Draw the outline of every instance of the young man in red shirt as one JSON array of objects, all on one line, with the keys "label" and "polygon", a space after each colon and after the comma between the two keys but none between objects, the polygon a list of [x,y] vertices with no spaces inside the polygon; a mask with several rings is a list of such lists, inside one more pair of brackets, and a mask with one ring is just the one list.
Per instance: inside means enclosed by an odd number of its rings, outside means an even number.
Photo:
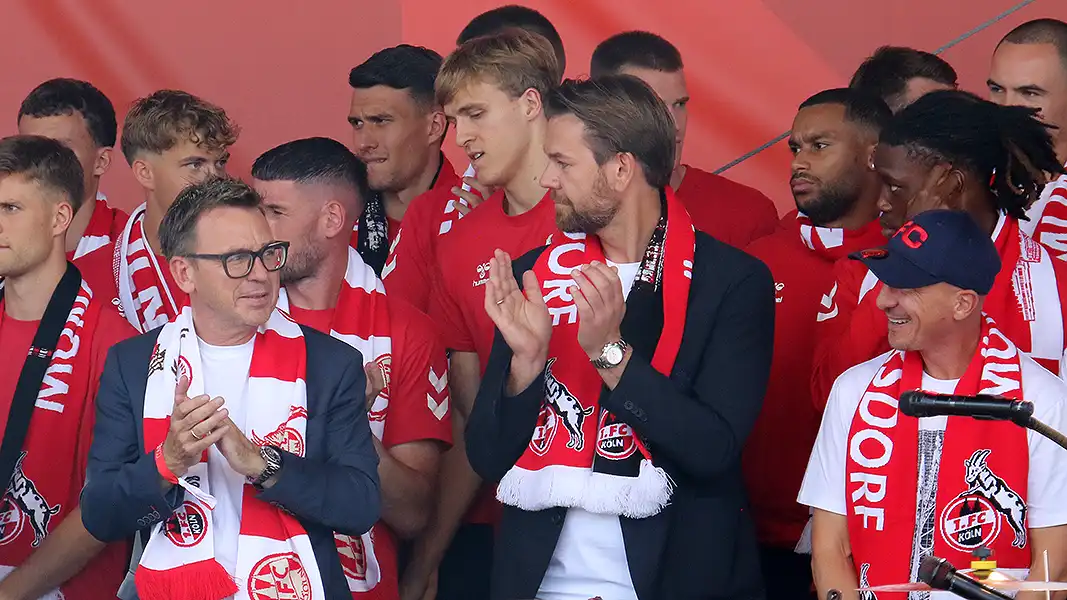
[{"label": "young man in red shirt", "polygon": [[[387,257],[398,236],[402,221],[410,209],[423,203],[419,198],[433,190],[448,192],[458,181],[453,168],[440,150],[447,127],[445,116],[434,98],[434,80],[442,60],[440,54],[425,48],[404,44],[379,51],[350,71],[349,84],[353,89],[348,121],[352,127],[354,152],[366,164],[372,193],[352,234],[351,243],[376,273],[383,277],[399,265],[395,258],[387,262]],[[413,214],[408,237],[419,236],[428,217]],[[400,280],[417,275],[407,273],[412,261],[403,259],[404,267],[393,281],[402,294],[407,285]]]},{"label": "young man in red shirt", "polygon": [[121,147],[135,178],[145,192],[146,201],[134,210],[121,236],[116,242],[113,261],[117,268],[118,299],[123,313],[134,327],[144,332],[169,322],[189,299],[174,282],[166,261],[160,253],[158,235],[159,224],[179,192],[187,186],[215,175],[224,174],[229,157],[228,148],[237,141],[238,129],[221,108],[184,91],[160,90],[133,103],[126,116],[122,131]]},{"label": "young man in red shirt", "polygon": [[[403,234],[394,239],[386,266],[383,270],[383,280],[391,294],[399,294],[421,310],[428,311],[432,279],[436,264],[437,239],[451,232],[454,224],[491,194],[476,178],[473,166],[468,166],[462,180],[452,181],[449,186],[436,186],[412,204],[402,224]],[[494,34],[511,26],[544,36],[552,45],[562,73],[566,60],[561,38],[552,24],[538,11],[524,6],[506,5],[478,15],[463,29],[456,42],[460,45],[474,38]]]},{"label": "young man in red shirt", "polygon": [[[1021,222],[1049,173],[1057,170],[1059,163],[1047,127],[1030,112],[1016,107],[1002,107],[961,91],[930,92],[894,116],[881,135],[874,162],[885,187],[879,202],[883,232],[889,237],[918,213],[938,208],[968,212],[993,239],[1004,265],[984,308],[1017,347],[1053,373],[1058,373],[1067,338],[1067,264],[1022,231]],[[890,323],[875,303],[882,286],[874,272],[855,261],[840,261],[835,282],[827,287],[824,305],[830,307],[818,325],[817,346],[812,367],[812,400],[823,410],[835,380],[844,371],[888,350],[886,336]]]},{"label": "young man in red shirt", "polygon": [[[494,325],[482,308],[488,263],[497,247],[517,255],[543,244],[556,229],[554,204],[538,181],[549,163],[542,147],[546,123],[541,98],[561,80],[561,72],[551,45],[545,38],[516,28],[495,35],[478,37],[462,45],[445,60],[436,82],[437,97],[456,128],[456,141],[470,157],[480,183],[497,191],[453,227],[453,233],[439,240],[437,274],[429,312],[440,330],[445,347],[450,350],[450,377],[456,412],[453,416],[455,444],[445,461],[441,499],[433,526],[421,540],[405,583],[405,593],[420,598],[482,482],[468,466],[461,435],[491,349]],[[467,598],[487,598],[492,532],[488,524],[496,522],[499,507],[488,493],[464,535],[468,546],[455,566],[441,564],[439,598],[448,594],[446,578],[457,578],[455,594],[466,588]]]},{"label": "young man in red shirt", "polygon": [[[1053,127],[1049,133],[1053,136],[1059,163],[1067,164],[1067,133],[1063,129],[1067,124],[1067,23],[1053,19],[1038,19],[1020,25],[1006,35],[998,45],[992,57],[988,86],[991,100],[997,104],[1024,106],[1037,109],[1039,118]],[[1022,231],[1047,247],[1058,257],[1067,256],[1067,173],[1053,172],[1040,197],[1027,210],[1028,220],[1021,222]]]},{"label": "young man in red shirt", "polygon": [[262,154],[252,166],[253,185],[262,197],[274,238],[290,241],[288,260],[281,273],[282,290],[279,303],[297,322],[326,332],[360,350],[368,369],[368,382],[382,372],[384,388],[369,401],[368,414],[378,455],[382,498],[382,519],[371,532],[358,538],[336,535],[342,566],[355,598],[398,600],[398,539],[412,539],[423,531],[432,514],[441,455],[452,442],[446,355],[429,318],[404,301],[386,294],[382,284],[349,243],[349,232],[370,192],[367,183],[367,169],[343,144],[326,138],[309,138],[286,143]]},{"label": "young man in red shirt", "polygon": [[68,259],[73,260],[98,294],[114,294],[114,276],[111,261],[115,240],[120,236],[129,217],[125,212],[108,206],[106,199],[99,192],[100,179],[110,166],[117,133],[116,115],[112,103],[102,92],[89,83],[73,79],[59,78],[40,83],[23,101],[18,112],[18,132],[25,135],[39,135],[60,141],[76,153],[84,175],[84,199],[67,232],[66,247]]},{"label": "young man in red shirt", "polygon": [[780,220],[773,202],[760,192],[722,177],[682,163],[682,151],[687,129],[689,96],[681,54],[669,41],[655,34],[642,31],[632,31],[615,35],[602,42],[593,52],[590,69],[592,76],[617,73],[632,75],[641,79],[656,91],[670,108],[676,125],[676,162],[670,184],[691,216],[695,227],[724,242],[742,249],[756,239],[775,231]]},{"label": "young man in red shirt", "polygon": [[0,425],[3,429],[4,452],[0,454],[0,489],[7,490],[0,508],[0,598],[113,599],[125,574],[126,544],[106,546],[92,537],[82,525],[79,497],[83,486],[93,425],[96,391],[109,347],[135,333],[103,297],[98,297],[66,255],[66,234],[85,196],[83,174],[75,153],[60,142],[40,136],[17,136],[0,140],[0,276],[5,280],[0,296]]},{"label": "young man in red shirt", "polygon": [[808,394],[816,322],[825,309],[821,296],[834,279],[834,263],[854,252],[886,243],[877,219],[881,181],[872,163],[880,131],[893,115],[880,98],[845,88],[822,91],[802,103],[792,125],[789,144],[793,157],[790,182],[799,215],[789,229],[783,228],[749,245],[745,251],[763,261],[775,276],[776,298],[775,339],[771,376],[760,417],[746,445],[743,465],[761,547],[766,590],[769,598],[807,598],[811,592],[810,554],[797,548],[808,519],[808,510],[795,502],[821,418]]}]

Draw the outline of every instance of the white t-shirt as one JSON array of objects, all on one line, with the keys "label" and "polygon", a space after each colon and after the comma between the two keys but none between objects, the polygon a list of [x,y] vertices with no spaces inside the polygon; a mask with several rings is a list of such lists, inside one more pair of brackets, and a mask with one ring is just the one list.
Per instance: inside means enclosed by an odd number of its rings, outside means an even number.
[{"label": "white t-shirt", "polygon": [[[246,428],[247,403],[246,390],[255,337],[245,343],[235,346],[212,346],[198,339],[206,394],[213,398],[222,397],[230,418],[243,433]],[[208,481],[210,492],[218,500],[212,515],[215,532],[213,539],[216,560],[232,575],[236,574],[237,553],[245,478],[231,468],[217,447],[213,445],[209,448],[208,463]]]},{"label": "white t-shirt", "polygon": [[[617,515],[592,513],[578,508],[570,508],[567,513],[556,547],[537,594],[538,600],[585,600],[597,596],[607,600],[637,600],[629,570],[621,524]],[[625,298],[629,294],[641,263],[618,264],[608,261],[609,266],[617,266]]]},{"label": "white t-shirt", "polygon": [[[878,370],[888,357],[888,353],[847,370],[834,382],[798,498],[800,504],[842,515],[847,514],[846,485],[846,463],[848,437],[860,400]],[[1029,529],[1067,525],[1067,472],[1060,463],[1067,458],[1067,452],[1037,433],[1028,430],[1029,468],[1027,488],[1027,519]],[[1067,431],[1067,409],[1064,405],[1067,397],[1067,384],[1029,358],[1021,357],[1023,390],[1023,398],[1034,404],[1034,417],[1058,431]],[[952,394],[959,380],[937,380],[924,373],[922,383],[923,390],[933,393]],[[919,418],[920,439],[924,432],[944,432],[948,417]],[[921,464],[917,470],[921,495],[924,483],[923,471],[928,467]],[[934,598],[951,598],[955,596],[935,593]],[[959,569],[970,565],[954,565]]]}]

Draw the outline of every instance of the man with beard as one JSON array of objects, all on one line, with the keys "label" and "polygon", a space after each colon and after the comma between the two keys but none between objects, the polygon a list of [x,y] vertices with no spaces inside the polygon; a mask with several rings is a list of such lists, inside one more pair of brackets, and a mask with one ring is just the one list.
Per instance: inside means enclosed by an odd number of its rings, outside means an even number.
[{"label": "man with beard", "polygon": [[[367,198],[352,238],[352,244],[376,274],[384,275],[387,255],[399,232],[401,221],[422,196],[432,189],[447,193],[458,181],[453,168],[440,150],[447,126],[444,114],[434,98],[434,79],[443,59],[435,52],[425,48],[403,44],[379,51],[350,71],[349,84],[353,89],[348,121],[352,127],[354,152],[366,164],[369,182],[374,194]],[[431,226],[419,217],[409,221],[409,237]],[[408,273],[403,273],[394,279],[398,288],[406,287],[398,281]],[[404,261],[405,268],[410,262],[416,266],[426,261]],[[388,270],[394,270],[397,263],[394,258]],[[414,279],[421,279],[425,274],[413,273]]]},{"label": "man with beard", "polygon": [[544,145],[550,161],[541,182],[552,191],[559,228],[548,245],[527,253],[512,264],[509,253],[497,249],[491,263],[483,306],[497,328],[492,353],[468,427],[467,450],[476,471],[489,481],[499,481],[498,497],[505,506],[493,572],[493,598],[584,599],[597,596],[619,600],[642,598],[762,598],[757,551],[745,505],[739,452],[758,414],[767,381],[773,342],[773,295],[771,275],[759,261],[693,229],[689,216],[668,185],[674,165],[675,126],[668,108],[650,87],[630,75],[612,75],[587,81],[567,81],[545,99],[549,123]]},{"label": "man with beard", "polygon": [[892,116],[882,99],[843,87],[820,92],[802,103],[792,125],[789,143],[793,155],[791,185],[799,214],[793,225],[752,243],[745,251],[766,263],[775,277],[776,297],[775,341],[770,380],[762,412],[746,446],[743,464],[761,548],[764,580],[769,598],[805,598],[810,594],[812,582],[809,553],[797,547],[808,519],[808,510],[795,502],[819,425],[819,416],[808,394],[816,321],[825,317],[822,294],[835,278],[834,263],[858,250],[878,246],[886,242],[877,219],[881,181],[872,164],[879,133]]},{"label": "man with beard", "polygon": [[[985,310],[1015,345],[1053,373],[1058,373],[1065,345],[1067,282],[1067,265],[1023,232],[1020,226],[1027,206],[1039,195],[1046,173],[1061,170],[1048,127],[1036,118],[1034,110],[1021,107],[999,106],[963,91],[930,92],[896,115],[881,135],[874,162],[885,188],[879,202],[883,231],[889,238],[908,220],[927,210],[942,208],[967,212],[992,238],[1004,265],[985,303]],[[827,318],[820,322],[813,371],[813,400],[823,408],[836,378],[846,370],[888,350],[886,316],[875,304],[882,285],[873,272],[863,266],[858,269],[839,269],[838,281],[828,289],[824,303],[831,308]]]},{"label": "man with beard", "polygon": [[[1018,26],[1004,37],[993,54],[988,84],[991,100],[997,104],[1025,106],[1037,109],[1039,118],[1050,125],[1059,164],[1067,163],[1067,87],[1067,23],[1053,19],[1038,19]],[[1027,209],[1028,220],[1022,222],[1022,231],[1047,247],[1057,256],[1067,255],[1067,175],[1055,170],[1038,200]]]},{"label": "man with beard", "polygon": [[361,351],[369,381],[387,376],[368,398],[369,421],[378,456],[382,506],[381,518],[372,531],[360,537],[336,536],[343,567],[355,599],[394,600],[398,598],[398,540],[410,539],[421,533],[433,511],[438,469],[442,453],[452,443],[446,357],[429,318],[401,299],[386,294],[381,283],[348,242],[348,234],[368,195],[367,168],[342,143],[326,138],[307,138],[286,143],[262,154],[252,166],[254,188],[261,194],[273,237],[290,241],[289,257],[281,272],[280,306],[299,323],[331,335]]},{"label": "man with beard", "polygon": [[957,88],[957,73],[950,64],[932,53],[906,47],[881,46],[859,66],[850,81],[849,87],[882,98],[895,114],[923,95],[932,91]]},{"label": "man with beard", "polygon": [[695,227],[730,245],[743,249],[751,242],[776,230],[779,222],[777,210],[771,200],[758,191],[725,178],[682,163],[682,150],[687,131],[689,94],[681,54],[669,41],[653,33],[642,31],[631,31],[615,35],[600,43],[594,51],[591,60],[590,72],[593,77],[609,74],[628,74],[639,78],[655,90],[669,107],[675,122],[677,150],[670,185],[691,216]]}]

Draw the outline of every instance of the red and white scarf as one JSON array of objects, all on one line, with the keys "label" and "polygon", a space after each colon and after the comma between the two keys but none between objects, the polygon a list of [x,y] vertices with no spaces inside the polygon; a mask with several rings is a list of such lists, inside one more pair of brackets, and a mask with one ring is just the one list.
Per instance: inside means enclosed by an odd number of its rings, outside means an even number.
[{"label": "red and white scarf", "polygon": [[1067,174],[1062,174],[1047,183],[1038,199],[1026,210],[1029,220],[1021,222],[1022,231],[1048,248],[1056,258],[1067,255]]},{"label": "red and white scarf", "polygon": [[160,264],[154,252],[148,245],[144,229],[146,204],[142,204],[132,213],[120,238],[115,245],[114,262],[118,287],[118,294],[122,310],[127,319],[138,331],[145,332],[160,326],[173,319],[184,302],[184,293],[169,288],[163,269],[167,268],[167,264]]},{"label": "red and white scarf", "polygon": [[117,212],[109,207],[104,196],[98,193],[96,198],[90,220],[74,252],[69,258],[72,260],[77,259],[112,243],[112,231]]},{"label": "red and white scarf", "polygon": [[881,231],[881,226],[877,220],[872,221],[862,228],[855,230],[817,226],[804,213],[797,213],[796,224],[802,242],[808,248],[829,261],[835,261],[845,257],[857,248],[869,248],[884,245],[886,240]]},{"label": "red and white scarf", "polygon": [[[357,250],[348,247],[348,264],[332,320],[330,335],[360,351],[366,364],[374,363],[382,370],[386,386],[373,403],[368,416],[371,431],[379,440],[383,438],[389,403],[392,346],[390,334],[389,317],[384,286],[369,266],[365,264]],[[366,592],[375,588],[381,580],[381,568],[374,549],[374,529],[357,538],[335,532],[335,538],[342,566],[351,592]],[[281,288],[277,307],[284,311],[290,310],[286,289]]]},{"label": "red and white scarf", "polygon": [[[0,569],[7,572],[22,564],[37,549],[48,534],[77,506],[84,474],[75,474],[70,466],[79,464],[79,443],[85,426],[82,419],[96,391],[90,389],[92,340],[98,324],[102,303],[93,300],[93,292],[83,279],[79,291],[72,306],[43,379],[25,442],[0,507],[0,544],[4,563]],[[83,571],[60,588],[64,597],[71,600],[101,598],[100,588],[109,577],[105,574]],[[4,302],[0,299],[0,327],[3,319]],[[61,463],[69,468],[56,468]]]},{"label": "red and white scarf", "polygon": [[[1028,569],[1031,560],[1026,517],[1026,499],[1029,457],[1026,431],[1009,422],[982,421],[961,417],[948,417],[936,486],[936,503],[932,513],[918,508],[919,420],[898,413],[898,402],[903,392],[922,388],[923,364],[919,352],[892,352],[864,392],[849,432],[845,479],[849,535],[856,571],[865,570],[871,586],[913,581],[914,566],[923,558],[914,546],[918,513],[932,514],[935,521],[932,544],[924,550],[955,564],[965,564],[972,559],[971,551],[981,544],[992,549],[1001,569]],[[953,393],[963,395],[990,394],[1013,400],[1023,400],[1020,353],[989,316],[984,315],[978,350]]]},{"label": "red and white scarf", "polygon": [[[1057,373],[1065,345],[1065,323],[1067,319],[1067,308],[1060,299],[1067,298],[1067,266],[1055,260],[1049,250],[1020,231],[1020,220],[1002,215],[992,237],[1002,261],[1002,267],[984,304],[984,312],[996,318],[1001,328],[1018,348],[1053,373]],[[871,302],[872,308],[882,285],[872,272],[868,271],[860,288],[859,301]]]},{"label": "red and white scarf", "polygon": [[[186,491],[184,502],[165,523],[156,524],[135,573],[138,596],[144,600],[219,600],[238,593],[239,597],[290,597],[308,600],[325,600],[324,588],[309,538],[295,517],[259,499],[250,483],[244,486],[235,576],[231,576],[215,559],[213,509],[206,453],[178,482]],[[306,346],[300,326],[276,309],[256,334],[247,385],[248,398],[268,398],[247,413],[248,437],[278,445],[289,453],[304,455],[307,403],[305,382],[306,366]],[[190,306],[185,308],[160,331],[150,364],[144,402],[144,445],[150,453],[163,443],[169,427],[177,378],[182,375],[190,377],[189,398],[204,394],[203,369]]]},{"label": "red and white scarf", "polygon": [[[593,513],[642,518],[657,514],[669,503],[674,484],[662,468],[655,466],[648,448],[631,427],[600,407],[599,400],[605,384],[577,340],[579,313],[571,295],[573,287],[572,271],[593,261],[607,262],[598,238],[581,234],[567,234],[558,236],[540,256],[532,270],[539,280],[553,324],[545,376],[545,399],[529,447],[499,483],[497,497],[502,503],[533,512],[552,507],[578,507]],[[659,372],[669,377],[679,350],[686,317],[695,248],[695,235],[689,215],[668,189],[666,193],[667,221],[662,260],[656,262],[662,270],[663,326],[651,365]]]}]

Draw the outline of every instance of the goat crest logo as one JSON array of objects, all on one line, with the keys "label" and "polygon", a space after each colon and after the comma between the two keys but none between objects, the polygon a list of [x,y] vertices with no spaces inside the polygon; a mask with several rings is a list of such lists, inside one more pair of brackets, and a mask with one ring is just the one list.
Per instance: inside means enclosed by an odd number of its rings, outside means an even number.
[{"label": "goat crest logo", "polygon": [[583,407],[579,401],[564,384],[555,378],[552,368],[557,358],[552,358],[547,361],[545,376],[546,401],[555,412],[569,434],[567,448],[573,449],[580,452],[584,447],[584,435],[582,427],[586,417],[590,416],[594,409],[590,407]]},{"label": "goat crest logo", "polygon": [[159,344],[155,344],[149,363],[148,376],[149,378],[155,373],[164,371],[165,355],[165,351],[160,348]]},{"label": "goat crest logo", "polygon": [[1009,487],[1005,480],[994,473],[986,462],[992,450],[980,449],[975,451],[969,459],[965,461],[965,481],[969,488],[954,498],[943,510],[940,517],[940,525],[942,536],[953,548],[963,552],[970,552],[979,547],[991,545],[1000,534],[1004,523],[1014,532],[1013,547],[1024,548],[1027,543],[1026,517],[1027,507],[1020,494]]},{"label": "goat crest logo", "polygon": [[291,406],[289,416],[274,430],[261,437],[252,430],[251,441],[258,446],[264,446],[268,445],[275,446],[282,450],[298,456],[304,456],[304,440],[302,434],[296,429],[290,426],[291,422],[299,418],[307,419],[308,415],[306,408],[298,406]]}]

